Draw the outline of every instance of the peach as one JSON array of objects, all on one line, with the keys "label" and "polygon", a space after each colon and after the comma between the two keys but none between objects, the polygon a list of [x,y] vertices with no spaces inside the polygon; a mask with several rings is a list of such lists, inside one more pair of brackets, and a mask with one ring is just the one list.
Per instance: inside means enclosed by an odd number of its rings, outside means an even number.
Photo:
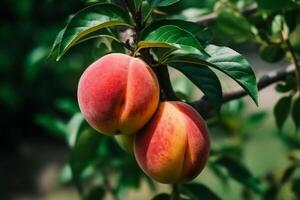
[{"label": "peach", "polygon": [[127,134],[134,134],[147,123],[157,108],[159,100],[159,85],[156,76],[149,66],[143,61],[141,59],[118,53],[114,53],[104,56],[96,61],[87,68],[82,75],[79,81],[77,94],[79,106],[81,111],[90,125],[98,131],[106,135]]},{"label": "peach", "polygon": [[178,183],[190,181],[194,178],[201,172],[205,165],[209,155],[210,143],[207,125],[200,115],[190,106],[182,102],[171,101],[161,102],[154,116],[144,128],[136,135],[134,143],[134,151],[136,159],[139,165],[147,175],[162,183]]}]

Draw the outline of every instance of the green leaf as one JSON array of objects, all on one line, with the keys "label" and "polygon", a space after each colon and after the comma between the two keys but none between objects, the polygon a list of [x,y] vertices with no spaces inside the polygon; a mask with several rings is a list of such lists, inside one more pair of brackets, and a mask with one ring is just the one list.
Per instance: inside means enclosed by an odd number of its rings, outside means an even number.
[{"label": "green leaf", "polygon": [[170,195],[165,193],[160,193],[162,194],[159,194],[152,198],[151,200],[170,200],[171,198],[171,196]]},{"label": "green leaf", "polygon": [[53,55],[57,57],[59,54],[59,47],[62,40],[63,34],[64,36],[65,28],[61,30],[60,30],[56,37],[52,46],[52,48],[49,54],[49,57]]},{"label": "green leaf", "polygon": [[162,7],[171,5],[176,3],[180,1],[181,0],[147,0],[148,2],[151,6],[151,7],[155,8],[156,7]]},{"label": "green leaf", "polygon": [[54,44],[59,44],[58,55],[58,59],[71,47],[77,43],[81,38],[95,31],[108,27],[120,25],[131,27],[131,23],[130,18],[127,12],[126,12],[121,8],[115,5],[106,3],[100,3],[88,7],[80,11],[72,17],[66,27],[59,34],[56,39]]},{"label": "green leaf", "polygon": [[273,44],[275,45],[272,45],[262,46],[260,54],[261,58],[270,63],[274,63],[279,61],[283,59],[285,55],[285,52],[283,48],[279,45]]},{"label": "green leaf", "polygon": [[185,64],[181,63],[177,64],[173,62],[171,66],[182,72],[184,74],[206,95],[211,102],[217,111],[218,110],[219,110],[221,105],[223,101],[222,88],[219,80],[215,73],[212,70],[205,66],[201,66],[193,64]]},{"label": "green leaf", "polygon": [[257,105],[258,92],[255,75],[251,67],[246,59],[242,55],[231,49],[227,47],[220,47],[212,45],[208,45],[204,50],[211,56],[207,60],[211,67],[214,67],[222,71],[228,75],[236,81],[239,85],[245,89]]},{"label": "green leaf", "polygon": [[282,128],[285,122],[289,115],[291,106],[292,98],[291,96],[288,96],[281,98],[277,103],[274,108],[274,113],[276,124],[279,129],[283,129]]},{"label": "green leaf", "polygon": [[201,38],[202,35],[206,30],[208,28],[202,25],[187,21],[174,19],[163,19],[151,23],[151,24],[141,31],[141,38],[143,39],[151,32],[163,26],[168,25],[173,25],[178,27],[189,32],[198,37]]},{"label": "green leaf", "polygon": [[139,42],[138,45],[140,49],[145,48],[158,47],[171,48],[175,48],[183,50],[188,53],[193,54],[195,54],[204,58],[208,57],[207,53],[204,50],[202,46],[196,38],[191,33],[184,30],[176,26],[172,25],[167,25],[159,28],[152,32],[148,35],[147,36],[144,41]]},{"label": "green leaf", "polygon": [[218,13],[217,20],[217,27],[221,32],[221,33],[226,35],[232,40],[236,42],[244,42],[248,40],[250,40],[254,38],[254,34],[252,33],[252,29],[251,25],[244,16],[243,16],[239,13],[233,10],[229,9],[225,9]]},{"label": "green leaf", "polygon": [[68,131],[67,137],[68,139],[68,143],[70,147],[74,147],[75,144],[77,139],[78,133],[79,135],[80,128],[83,122],[84,122],[84,118],[82,114],[81,113],[77,113],[73,115],[73,116],[70,120],[67,125],[67,133]]},{"label": "green leaf", "polygon": [[203,200],[201,199],[208,200],[221,200],[221,198],[212,191],[206,186],[202,184],[196,183],[192,183],[190,184],[182,184],[181,187],[182,193],[184,193],[188,196],[192,198],[192,200]]},{"label": "green leaf", "polygon": [[228,157],[222,156],[216,161],[216,164],[218,164],[226,169],[229,175],[234,179],[244,185],[252,189],[253,191],[258,192],[262,192],[262,188],[258,179],[253,176],[250,172],[243,164],[236,160],[232,158]]},{"label": "green leaf", "polygon": [[208,45],[204,50],[211,56],[204,60],[199,57],[195,55],[187,55],[175,54],[166,61],[171,65],[175,62],[182,63],[190,63],[199,65],[203,66],[209,66],[217,69],[221,71],[229,76],[239,84],[250,96],[254,101],[257,105],[258,91],[256,83],[256,78],[254,73],[246,59],[241,55],[235,51],[227,47],[220,47],[213,45]]},{"label": "green leaf", "polygon": [[101,135],[97,132],[91,129],[91,128],[87,128],[80,132],[77,138],[75,145],[72,150],[71,152],[70,159],[70,164],[72,172],[72,177],[74,182],[78,188],[80,191],[81,189],[81,177],[84,170],[85,169],[93,162],[93,160],[97,158],[97,150],[99,146],[101,139]]},{"label": "green leaf", "polygon": [[273,1],[275,0],[257,0],[258,5],[263,8],[265,9],[278,10],[287,9],[292,8],[297,6],[297,4],[296,4],[290,0],[276,0],[276,2]]},{"label": "green leaf", "polygon": [[292,119],[296,127],[297,132],[298,131],[300,124],[300,98],[298,95],[298,97],[294,102],[291,117],[292,115]]}]

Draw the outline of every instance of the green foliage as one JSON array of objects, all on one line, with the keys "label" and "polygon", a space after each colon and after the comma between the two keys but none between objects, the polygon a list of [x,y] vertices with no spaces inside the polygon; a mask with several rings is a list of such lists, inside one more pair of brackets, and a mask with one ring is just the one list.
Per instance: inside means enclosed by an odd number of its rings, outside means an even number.
[{"label": "green foliage", "polygon": [[151,200],[168,200],[172,197],[168,194],[164,193],[160,194],[159,194],[152,198]]},{"label": "green foliage", "polygon": [[183,65],[184,64],[180,64],[172,63],[172,67],[176,68],[177,69],[187,76],[199,89],[205,94],[212,103],[216,110],[219,110],[222,104],[223,100],[222,90],[220,81],[216,75],[212,70],[205,66],[200,66],[193,64],[188,63]]},{"label": "green foliage", "polygon": [[268,62],[273,63],[277,62],[283,59],[285,55],[285,52],[283,48],[279,45],[273,44],[275,45],[271,45],[263,46],[262,45],[261,50],[260,54],[261,58]]},{"label": "green foliage", "polygon": [[251,68],[248,62],[238,53],[231,49],[227,47],[220,47],[213,45],[209,45],[204,49],[210,56],[205,60],[193,55],[180,55],[180,54],[170,58],[168,62],[172,65],[172,63],[190,63],[202,66],[208,66],[216,69],[221,71],[229,76],[233,79],[245,89],[254,101],[257,104],[257,92],[258,94],[256,83],[256,79],[254,73]]},{"label": "green foliage", "polygon": [[172,25],[167,25],[159,27],[157,30],[151,32],[145,39],[138,44],[140,49],[145,48],[157,47],[170,48],[175,48],[179,50],[182,50],[190,54],[194,54],[198,55],[202,58],[203,58],[207,57],[207,53],[204,50],[202,46],[196,38],[189,32],[179,28],[179,27]]},{"label": "green foliage", "polygon": [[101,4],[96,4],[88,7],[80,11],[73,16],[71,18],[65,28],[61,31],[59,33],[54,43],[54,50],[58,45],[58,51],[57,55],[58,59],[72,46],[82,38],[90,33],[94,32],[101,29],[108,27],[120,25],[131,27],[131,23],[129,15],[121,8],[115,5],[111,4],[107,4],[99,3]]},{"label": "green foliage", "polygon": [[273,9],[271,10],[276,9],[276,10],[287,9],[292,8],[298,5],[295,4],[297,3],[295,3],[291,0],[277,0],[275,4],[274,1],[270,0],[257,0],[259,6],[260,6],[265,9]]},{"label": "green foliage", "polygon": [[225,168],[230,176],[237,181],[252,189],[253,191],[258,192],[262,192],[262,189],[259,180],[252,175],[249,171],[243,164],[236,160],[229,157],[224,157],[226,156],[222,157],[221,157],[216,160],[216,163]]},{"label": "green foliage", "polygon": [[220,32],[225,34],[234,41],[239,43],[251,40],[255,37],[254,36],[252,32],[252,27],[245,17],[240,14],[240,13],[233,10],[227,9],[223,9],[225,10],[221,10],[218,14],[217,21],[217,27]]},{"label": "green foliage", "polygon": [[181,20],[177,19],[161,19],[163,20],[154,21],[151,23],[146,27],[145,27],[141,33],[141,39],[143,39],[152,32],[163,26],[168,25],[173,25],[178,27],[191,33],[197,37],[200,41],[203,36],[203,34],[207,28],[207,27],[188,21]]},{"label": "green foliage", "polygon": [[220,200],[222,199],[213,192],[206,186],[202,184],[194,183],[190,183],[192,184],[183,184],[181,187],[182,193],[185,194],[190,197],[191,200],[199,200],[203,199],[208,200]]},{"label": "green foliage", "polygon": [[180,0],[147,0],[148,2],[151,6],[152,7],[162,7],[171,5],[179,1]]},{"label": "green foliage", "polygon": [[285,96],[287,97],[282,97],[275,106],[274,109],[274,114],[276,123],[279,129],[283,129],[282,128],[289,115],[291,106],[292,98],[291,96]]},{"label": "green foliage", "polygon": [[300,113],[299,115],[300,111],[300,97],[299,97],[297,98],[296,98],[293,104],[292,113],[291,115],[296,128],[296,130],[298,130],[300,125]]}]

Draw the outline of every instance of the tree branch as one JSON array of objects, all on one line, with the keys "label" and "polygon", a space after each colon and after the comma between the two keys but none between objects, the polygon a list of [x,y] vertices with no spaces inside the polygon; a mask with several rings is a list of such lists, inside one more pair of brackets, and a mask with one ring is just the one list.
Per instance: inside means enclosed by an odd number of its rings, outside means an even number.
[{"label": "tree branch", "polygon": [[167,66],[165,65],[159,65],[159,66],[152,68],[156,75],[158,79],[161,90],[161,100],[166,100],[175,101],[180,99],[178,98],[173,90],[171,83],[171,82]]},{"label": "tree branch", "polygon": [[[204,15],[200,17],[196,20],[195,19],[195,23],[203,24],[207,24],[206,25],[211,23],[214,22],[217,17],[217,14],[215,13],[209,13],[211,14]],[[257,4],[255,3],[252,4],[246,7],[244,11],[241,13],[246,16],[251,14],[254,13],[257,9]]]},{"label": "tree branch", "polygon": [[[261,90],[277,82],[285,79],[288,75],[291,75],[296,72],[294,66],[290,65],[292,66],[290,66],[286,68],[276,70],[262,76],[261,77],[257,82],[258,90]],[[207,98],[205,96],[198,100],[190,103],[190,105],[194,107],[204,118],[208,117],[213,110],[213,109],[212,105],[208,102]],[[223,94],[223,103],[229,102],[229,101],[243,97],[247,95],[246,91],[241,89],[236,91],[230,92]]]}]

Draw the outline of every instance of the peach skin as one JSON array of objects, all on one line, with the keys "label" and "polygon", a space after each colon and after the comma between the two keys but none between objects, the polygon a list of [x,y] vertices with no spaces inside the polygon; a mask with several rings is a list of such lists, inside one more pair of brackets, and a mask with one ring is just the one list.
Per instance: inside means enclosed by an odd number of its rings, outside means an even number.
[{"label": "peach skin", "polygon": [[90,125],[98,131],[106,135],[127,134],[127,135],[135,133],[144,126],[154,113],[157,108],[159,100],[159,85],[156,77],[154,73],[146,63],[140,59],[123,54],[117,53],[113,53],[105,56],[96,61],[87,68],[82,75],[79,81],[77,94],[79,106],[81,111]]},{"label": "peach skin", "polygon": [[198,113],[190,106],[182,102],[171,101],[161,102],[153,117],[145,127],[136,135],[134,143],[134,151],[137,162],[146,174],[161,183],[178,183],[190,181],[200,173],[204,167],[208,158],[210,146],[208,130],[206,123]]}]

